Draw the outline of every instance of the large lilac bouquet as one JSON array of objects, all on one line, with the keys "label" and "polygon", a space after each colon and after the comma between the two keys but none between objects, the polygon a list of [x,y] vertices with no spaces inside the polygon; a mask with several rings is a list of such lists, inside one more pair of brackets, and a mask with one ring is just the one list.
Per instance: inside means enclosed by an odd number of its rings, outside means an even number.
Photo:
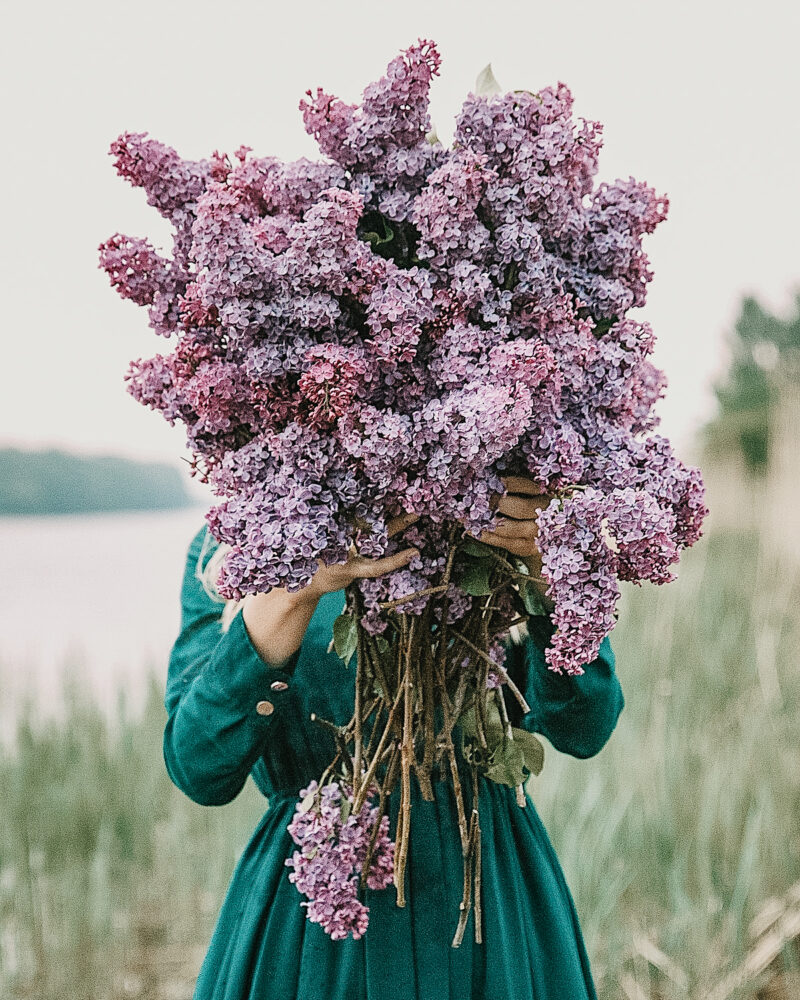
[{"label": "large lilac bouquet", "polygon": [[[207,514],[211,533],[231,547],[217,584],[230,599],[282,585],[293,591],[308,584],[319,563],[343,562],[352,548],[374,557],[414,544],[421,553],[403,570],[347,588],[348,608],[333,637],[346,658],[359,651],[354,722],[338,746],[342,780],[350,780],[353,812],[359,815],[375,776],[402,781],[404,802],[394,871],[400,904],[408,833],[408,780],[412,768],[428,798],[431,768],[445,752],[457,790],[465,858],[480,832],[466,822],[451,735],[471,710],[477,746],[492,748],[486,733],[502,731],[502,760],[509,760],[510,726],[486,712],[497,692],[490,679],[509,685],[499,650],[510,625],[541,609],[521,561],[469,538],[494,525],[492,501],[508,475],[526,476],[556,498],[539,515],[539,548],[556,630],[545,658],[552,669],[579,674],[614,625],[620,580],[669,582],[680,550],[698,539],[706,511],[700,470],[682,465],[657,427],[654,407],[666,384],[650,360],[655,340],[650,325],[627,314],[644,303],[651,274],[641,239],[666,217],[668,199],[632,178],[594,186],[603,125],[573,118],[568,86],[498,93],[491,85],[469,94],[457,116],[454,143],[447,149],[431,130],[427,93],[441,60],[434,43],[420,40],[390,62],[385,76],[367,87],[358,106],[317,91],[300,102],[305,127],[318,143],[324,159],[290,162],[252,156],[250,147],[192,162],[143,133],[124,133],[111,146],[116,168],[174,225],[172,256],[160,255],[146,240],[116,234],[100,247],[101,263],[121,295],[147,308],[151,326],[172,349],[132,364],[126,379],[133,397],[186,426],[193,468],[222,500]],[[376,704],[386,730],[364,750],[362,727]],[[421,517],[399,537],[387,537],[387,519],[408,510]],[[444,729],[433,731],[436,706],[444,711]]]}]

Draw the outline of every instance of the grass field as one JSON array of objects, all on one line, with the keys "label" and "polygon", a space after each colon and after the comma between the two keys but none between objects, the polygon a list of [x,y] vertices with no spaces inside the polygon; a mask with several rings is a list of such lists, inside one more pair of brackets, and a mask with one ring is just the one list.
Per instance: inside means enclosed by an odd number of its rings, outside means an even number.
[{"label": "grass field", "polygon": [[[756,534],[707,536],[684,556],[676,584],[626,589],[613,641],[627,704],[614,735],[600,755],[584,762],[547,752],[544,773],[529,786],[563,864],[579,910],[601,997],[605,1000],[788,998],[800,996],[800,753],[799,576],[767,559]],[[82,690],[72,691],[64,721],[43,726],[28,712],[20,719],[16,751],[0,758],[0,996],[11,998],[91,1000],[187,1000],[236,859],[265,805],[252,782],[232,804],[220,809],[195,806],[169,783],[161,759],[163,716],[160,677],[153,679],[142,717],[130,718],[123,707],[112,727]]]}]

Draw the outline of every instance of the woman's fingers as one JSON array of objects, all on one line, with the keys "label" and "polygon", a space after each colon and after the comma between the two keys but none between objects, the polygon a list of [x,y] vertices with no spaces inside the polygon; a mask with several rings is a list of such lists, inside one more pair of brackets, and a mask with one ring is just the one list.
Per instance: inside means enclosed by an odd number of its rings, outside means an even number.
[{"label": "woman's fingers", "polygon": [[499,537],[535,539],[538,535],[538,525],[535,520],[530,519],[526,520],[511,520],[504,518],[499,518],[495,528],[490,530]]},{"label": "woman's fingers", "polygon": [[526,537],[514,537],[505,535],[501,535],[493,531],[484,530],[478,540],[489,545],[493,545],[505,549],[514,554],[522,556],[535,556],[537,553],[536,543],[532,538]]},{"label": "woman's fingers", "polygon": [[538,499],[531,497],[519,497],[507,495],[500,498],[497,508],[499,512],[515,519],[530,519],[535,518],[539,510],[548,505],[549,499],[544,497]]},{"label": "woman's fingers", "polygon": [[548,496],[549,500],[549,495],[541,492],[536,485],[534,481],[526,477],[512,476],[501,477],[508,493],[518,493],[530,496]]},{"label": "woman's fingers", "polygon": [[364,557],[356,557],[350,564],[350,569],[353,574],[354,578],[373,578],[406,566],[415,556],[419,555],[419,550],[413,547],[402,550],[395,554],[376,559],[371,559]]},{"label": "woman's fingers", "polygon": [[387,523],[387,535],[390,537],[405,529],[419,519],[419,515],[413,512],[408,512],[390,519]]},{"label": "woman's fingers", "polygon": [[[535,515],[535,511],[547,506],[554,497],[551,493],[542,492],[533,480],[525,477],[515,476],[500,477],[505,487],[505,494],[493,494],[490,501],[490,509],[498,509],[515,517],[530,517]],[[521,512],[516,514],[515,509]]]}]

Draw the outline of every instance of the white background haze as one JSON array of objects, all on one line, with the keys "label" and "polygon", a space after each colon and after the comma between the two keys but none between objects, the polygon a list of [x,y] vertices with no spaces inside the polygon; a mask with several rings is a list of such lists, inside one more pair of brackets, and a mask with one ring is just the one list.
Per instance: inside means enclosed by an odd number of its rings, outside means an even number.
[{"label": "white background haze", "polygon": [[130,360],[168,347],[147,328],[145,310],[119,298],[97,266],[97,245],[116,231],[150,238],[158,247],[170,248],[168,224],[113,170],[108,145],[123,130],[145,131],[192,159],[250,144],[256,155],[317,158],[316,144],[304,131],[297,101],[316,85],[352,103],[398,52],[422,36],[437,41],[444,62],[432,89],[432,119],[442,141],[449,144],[460,103],[487,62],[504,90],[568,83],[575,100],[574,114],[605,124],[597,182],[632,175],[670,197],[669,216],[644,243],[655,274],[645,307],[630,314],[651,321],[658,343],[655,360],[669,376],[668,396],[660,405],[662,428],[685,454],[695,427],[714,410],[709,381],[725,362],[724,338],[747,292],[781,313],[791,304],[798,281],[800,119],[797,5],[777,2],[650,3],[616,0],[593,3],[360,2],[287,4],[153,0],[127,4],[93,0],[64,3],[7,4],[2,26],[3,155],[0,159],[2,210],[3,361],[0,388],[0,445],[53,445],[174,461],[184,453],[184,433],[128,397],[122,378]]}]

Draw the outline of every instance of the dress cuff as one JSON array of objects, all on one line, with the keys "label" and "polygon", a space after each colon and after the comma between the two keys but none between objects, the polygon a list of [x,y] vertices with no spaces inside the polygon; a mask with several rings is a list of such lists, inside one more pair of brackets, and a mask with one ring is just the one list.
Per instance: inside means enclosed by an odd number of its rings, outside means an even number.
[{"label": "dress cuff", "polygon": [[527,649],[535,676],[534,681],[540,692],[561,699],[593,694],[597,685],[602,683],[604,678],[613,673],[615,662],[615,658],[609,635],[604,636],[594,659],[583,664],[583,673],[579,674],[562,673],[550,668],[545,658],[546,651],[551,645],[552,636],[557,629],[549,617],[537,616],[528,621],[531,645]]},{"label": "dress cuff", "polygon": [[561,700],[571,698],[576,692],[574,677],[551,669],[546,662],[545,653],[550,646],[556,627],[550,616],[536,615],[529,618],[527,624],[530,643],[528,649],[529,677],[529,681],[536,690],[539,698],[544,695]]},{"label": "dress cuff", "polygon": [[222,634],[207,665],[205,672],[208,680],[218,691],[232,708],[236,709],[244,716],[266,724],[274,712],[278,711],[291,690],[292,679],[300,654],[300,647],[285,659],[277,663],[271,663],[264,660],[256,649],[248,633],[240,609],[234,617],[227,631]]}]

